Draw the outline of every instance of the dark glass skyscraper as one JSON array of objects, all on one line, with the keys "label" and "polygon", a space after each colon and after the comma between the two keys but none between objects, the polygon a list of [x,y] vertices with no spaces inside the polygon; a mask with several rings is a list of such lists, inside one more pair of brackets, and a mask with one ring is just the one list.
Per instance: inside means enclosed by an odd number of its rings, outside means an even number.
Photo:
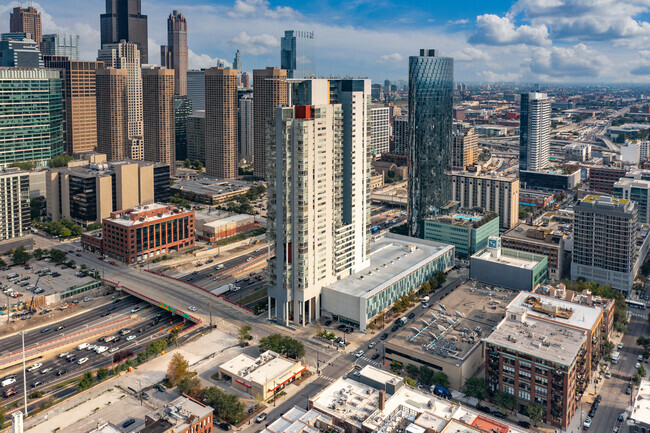
[{"label": "dark glass skyscraper", "polygon": [[419,56],[410,56],[409,61],[408,137],[409,147],[409,187],[408,214],[409,232],[412,236],[423,237],[423,219],[436,214],[449,202],[451,187],[450,179],[448,175],[451,171],[451,150],[453,87],[453,58],[438,57],[436,50],[422,49]]},{"label": "dark glass skyscraper", "polygon": [[101,38],[102,48],[104,44],[118,43],[123,40],[137,44],[140,52],[141,64],[148,64],[148,49],[147,16],[141,14],[141,0],[106,0],[106,13],[100,15]]},{"label": "dark glass skyscraper", "polygon": [[284,35],[281,39],[281,69],[287,70],[287,78],[305,78],[313,75],[314,69],[312,51],[313,45],[314,33],[310,31],[304,31],[286,30]]},{"label": "dark glass skyscraper", "polygon": [[175,109],[175,150],[176,160],[185,160],[187,157],[187,120],[188,116],[192,115],[192,101],[187,96],[181,95],[176,95],[174,99]]}]

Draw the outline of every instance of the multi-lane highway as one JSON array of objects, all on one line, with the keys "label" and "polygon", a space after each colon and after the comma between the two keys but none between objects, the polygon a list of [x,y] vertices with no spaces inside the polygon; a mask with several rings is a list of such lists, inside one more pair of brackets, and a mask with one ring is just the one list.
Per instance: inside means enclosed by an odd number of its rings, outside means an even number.
[{"label": "multi-lane highway", "polygon": [[[233,269],[250,261],[267,255],[267,247],[261,247],[247,254],[235,257],[224,262],[219,263],[212,263],[208,266],[203,265],[200,270],[198,269],[184,276],[180,277],[181,280],[191,282],[195,284],[203,286],[209,281],[215,281],[222,280],[222,278],[217,277],[225,271],[224,276],[227,276]],[[220,265],[224,265],[218,269],[216,268]],[[221,283],[216,283],[214,284],[218,285]]]}]

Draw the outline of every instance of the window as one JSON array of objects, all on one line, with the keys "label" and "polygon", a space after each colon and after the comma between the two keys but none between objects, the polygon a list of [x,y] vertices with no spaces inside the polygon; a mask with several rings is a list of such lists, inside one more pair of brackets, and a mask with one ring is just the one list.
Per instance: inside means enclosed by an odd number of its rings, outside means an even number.
[{"label": "window", "polygon": [[518,393],[519,398],[525,400],[530,401],[530,393],[525,391],[520,390]]},{"label": "window", "polygon": [[514,388],[510,386],[506,385],[503,385],[503,392],[510,393],[508,394],[514,395]]}]

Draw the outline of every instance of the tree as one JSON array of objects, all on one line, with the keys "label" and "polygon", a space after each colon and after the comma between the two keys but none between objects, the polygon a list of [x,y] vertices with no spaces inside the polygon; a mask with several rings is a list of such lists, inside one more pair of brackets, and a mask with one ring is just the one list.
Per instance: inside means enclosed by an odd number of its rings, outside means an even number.
[{"label": "tree", "polygon": [[408,376],[413,378],[416,379],[419,377],[420,373],[420,369],[416,366],[412,364],[408,364],[405,368],[405,371]]},{"label": "tree", "polygon": [[0,267],[3,268],[7,266],[7,264],[1,257],[0,259]]},{"label": "tree", "polygon": [[97,382],[100,382],[108,378],[109,376],[109,370],[105,368],[101,368],[97,371],[96,376]]},{"label": "tree", "polygon": [[60,154],[49,160],[48,164],[50,168],[60,167],[64,167],[67,166],[68,162],[72,161],[74,159],[72,156],[65,154]]},{"label": "tree", "polygon": [[57,249],[51,249],[49,253],[50,257],[55,264],[60,264],[65,262],[68,260],[67,256],[65,252]]},{"label": "tree", "polygon": [[4,424],[6,416],[6,410],[4,406],[0,406],[0,428],[1,430],[4,426]]},{"label": "tree", "polygon": [[34,163],[29,161],[21,161],[19,162],[15,162],[10,164],[10,167],[14,167],[19,168],[26,171],[30,171],[34,169]]},{"label": "tree", "polygon": [[194,398],[200,397],[202,391],[201,380],[196,376],[192,377],[185,377],[179,381],[177,388],[180,393],[188,395]]},{"label": "tree", "polygon": [[38,260],[42,259],[48,252],[48,250],[45,250],[40,248],[36,248],[33,252],[32,255]]},{"label": "tree", "polygon": [[22,265],[26,263],[30,260],[31,256],[26,250],[24,246],[20,246],[14,251],[12,259],[14,263],[15,264]]},{"label": "tree", "polygon": [[187,158],[184,162],[184,167],[187,168],[191,168],[191,161],[188,159]]},{"label": "tree", "polygon": [[645,377],[647,373],[646,372],[644,365],[640,365],[637,370],[638,373],[641,378]]},{"label": "tree", "polygon": [[92,373],[88,372],[85,372],[81,380],[79,382],[77,388],[79,391],[83,391],[88,389],[92,387],[94,382],[93,378]]},{"label": "tree", "polygon": [[415,379],[409,377],[405,377],[403,380],[405,384],[406,384],[412,387],[416,387],[417,385]]},{"label": "tree", "polygon": [[299,341],[288,336],[284,336],[280,334],[275,334],[262,338],[259,345],[262,350],[271,350],[291,358],[298,359],[304,357],[305,353],[304,345]]},{"label": "tree", "polygon": [[420,293],[423,295],[428,295],[431,291],[431,286],[429,282],[427,281],[426,281],[421,285],[420,289]]},{"label": "tree", "polygon": [[236,395],[230,394],[215,386],[212,386],[203,390],[203,401],[214,409],[214,413],[216,417],[233,424],[237,424],[244,416],[244,406]]},{"label": "tree", "polygon": [[534,403],[532,404],[531,404],[526,408],[526,412],[528,416],[533,422],[535,426],[542,420],[543,412],[546,410],[542,406]]},{"label": "tree", "polygon": [[244,325],[246,326],[242,326],[239,330],[238,336],[239,344],[243,344],[251,339],[251,335],[250,333],[252,329],[250,325]]},{"label": "tree", "polygon": [[179,333],[179,329],[173,329],[166,338],[167,346],[176,345],[177,347],[177,341]]},{"label": "tree", "polygon": [[432,375],[431,380],[431,381],[433,385],[439,385],[445,387],[449,387],[449,382],[448,377],[445,373],[441,372],[437,372]]},{"label": "tree", "polygon": [[516,399],[512,394],[505,392],[500,391],[495,394],[495,404],[500,408],[505,411],[514,410],[516,403]]},{"label": "tree", "polygon": [[87,225],[86,230],[87,231],[93,231],[102,228],[102,223],[100,223],[94,222],[96,223],[91,223]]},{"label": "tree", "polygon": [[484,400],[487,396],[487,387],[485,378],[468,378],[465,383],[463,388],[463,392],[469,397],[473,397],[479,400],[479,401]]},{"label": "tree", "polygon": [[392,361],[391,365],[390,363],[390,368],[393,373],[398,373],[402,370],[403,366],[403,364],[397,361]]},{"label": "tree", "polygon": [[189,373],[189,362],[179,353],[173,354],[173,356],[168,365],[167,373],[165,377],[171,386],[176,386],[180,381],[183,378]]}]

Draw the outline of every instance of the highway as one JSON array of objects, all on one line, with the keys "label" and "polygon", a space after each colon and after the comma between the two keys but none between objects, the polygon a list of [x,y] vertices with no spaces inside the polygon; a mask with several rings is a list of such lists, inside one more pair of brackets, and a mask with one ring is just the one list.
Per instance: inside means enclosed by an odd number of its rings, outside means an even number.
[{"label": "highway", "polygon": [[[224,278],[229,275],[229,270],[245,263],[251,258],[253,259],[258,258],[267,254],[267,247],[261,247],[252,252],[241,256],[235,257],[224,262],[221,262],[223,268],[216,270],[218,263],[214,263],[207,267],[203,267],[179,278],[180,279],[197,284],[203,287],[205,286],[203,285],[211,280],[215,281],[213,276],[211,274],[219,275],[217,274],[225,271]],[[198,284],[204,280],[208,280],[202,284]]]}]

